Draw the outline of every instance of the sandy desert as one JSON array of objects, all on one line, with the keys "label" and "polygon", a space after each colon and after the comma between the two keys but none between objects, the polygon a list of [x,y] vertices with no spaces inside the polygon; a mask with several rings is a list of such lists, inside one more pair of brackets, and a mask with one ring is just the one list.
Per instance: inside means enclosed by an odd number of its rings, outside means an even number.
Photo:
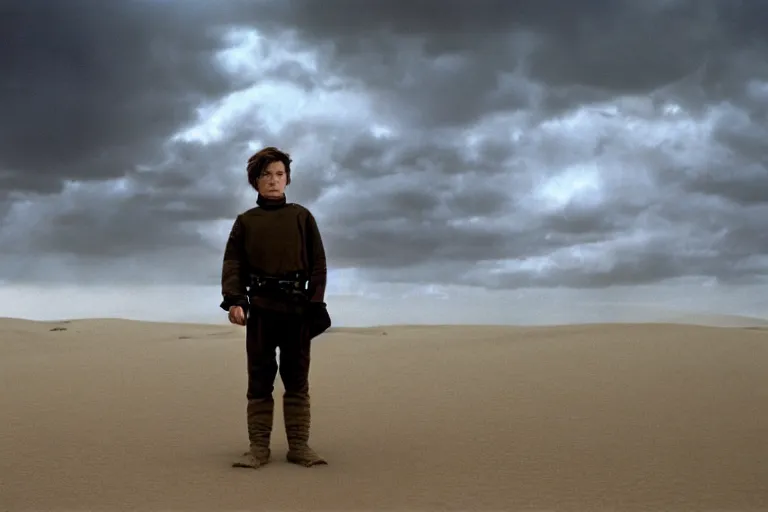
[{"label": "sandy desert", "polygon": [[[0,319],[0,406],[3,416],[0,445],[0,511],[43,510],[585,510],[768,510],[768,329],[760,325],[611,324],[540,327],[456,326],[396,326],[334,329],[315,340],[311,374],[313,409],[312,445],[330,465],[305,468],[284,462],[285,444],[279,400],[273,437],[273,463],[258,470],[232,468],[230,464],[246,447],[244,329],[235,326],[149,323],[123,320],[79,320],[52,322]],[[278,377],[275,395],[283,393]]]}]

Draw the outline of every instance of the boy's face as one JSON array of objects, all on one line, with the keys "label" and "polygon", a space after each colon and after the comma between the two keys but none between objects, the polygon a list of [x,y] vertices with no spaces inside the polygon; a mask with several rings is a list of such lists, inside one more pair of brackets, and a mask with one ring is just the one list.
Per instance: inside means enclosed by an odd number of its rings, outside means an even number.
[{"label": "boy's face", "polygon": [[287,184],[287,175],[283,162],[276,161],[269,164],[259,177],[258,186],[258,192],[263,196],[272,199],[279,199],[284,195]]}]

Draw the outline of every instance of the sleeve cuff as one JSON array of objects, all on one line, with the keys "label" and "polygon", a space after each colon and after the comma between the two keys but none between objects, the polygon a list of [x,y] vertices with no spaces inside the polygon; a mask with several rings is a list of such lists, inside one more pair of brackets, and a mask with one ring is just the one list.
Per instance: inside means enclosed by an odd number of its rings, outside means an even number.
[{"label": "sleeve cuff", "polygon": [[220,305],[221,309],[228,312],[231,306],[240,306],[247,310],[249,305],[248,297],[242,296],[227,296],[225,295]]}]

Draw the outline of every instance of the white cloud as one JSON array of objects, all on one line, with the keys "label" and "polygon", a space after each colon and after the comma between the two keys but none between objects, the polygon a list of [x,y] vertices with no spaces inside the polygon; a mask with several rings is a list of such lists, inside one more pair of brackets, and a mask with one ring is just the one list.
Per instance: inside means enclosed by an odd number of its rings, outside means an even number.
[{"label": "white cloud", "polygon": [[317,58],[317,52],[308,50],[305,46],[301,45],[286,32],[277,40],[268,38],[255,29],[251,28],[236,28],[229,31],[224,38],[225,48],[217,53],[216,58],[230,75],[251,81],[257,81],[262,77],[265,70],[275,68],[286,63],[294,63],[309,72],[314,73],[318,71]]},{"label": "white cloud", "polygon": [[598,204],[604,199],[601,172],[595,164],[581,165],[569,167],[548,179],[534,190],[534,198],[541,202],[542,210],[558,210],[572,203],[577,203],[587,206],[592,206]]}]

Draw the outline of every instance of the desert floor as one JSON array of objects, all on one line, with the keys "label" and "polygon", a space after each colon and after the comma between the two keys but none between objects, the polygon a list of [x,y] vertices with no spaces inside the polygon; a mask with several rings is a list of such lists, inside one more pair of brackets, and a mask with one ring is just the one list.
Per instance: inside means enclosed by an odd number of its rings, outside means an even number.
[{"label": "desert floor", "polygon": [[[246,447],[244,329],[233,326],[146,323],[118,320],[80,320],[46,323],[0,319],[0,510],[450,510],[768,510],[768,329],[655,324],[542,327],[392,327],[335,330],[315,339],[312,365],[313,447],[328,459],[330,465],[304,469],[284,462],[285,444],[280,406],[276,412],[272,464],[256,471],[229,466]],[[277,404],[283,388],[277,378]]]}]

